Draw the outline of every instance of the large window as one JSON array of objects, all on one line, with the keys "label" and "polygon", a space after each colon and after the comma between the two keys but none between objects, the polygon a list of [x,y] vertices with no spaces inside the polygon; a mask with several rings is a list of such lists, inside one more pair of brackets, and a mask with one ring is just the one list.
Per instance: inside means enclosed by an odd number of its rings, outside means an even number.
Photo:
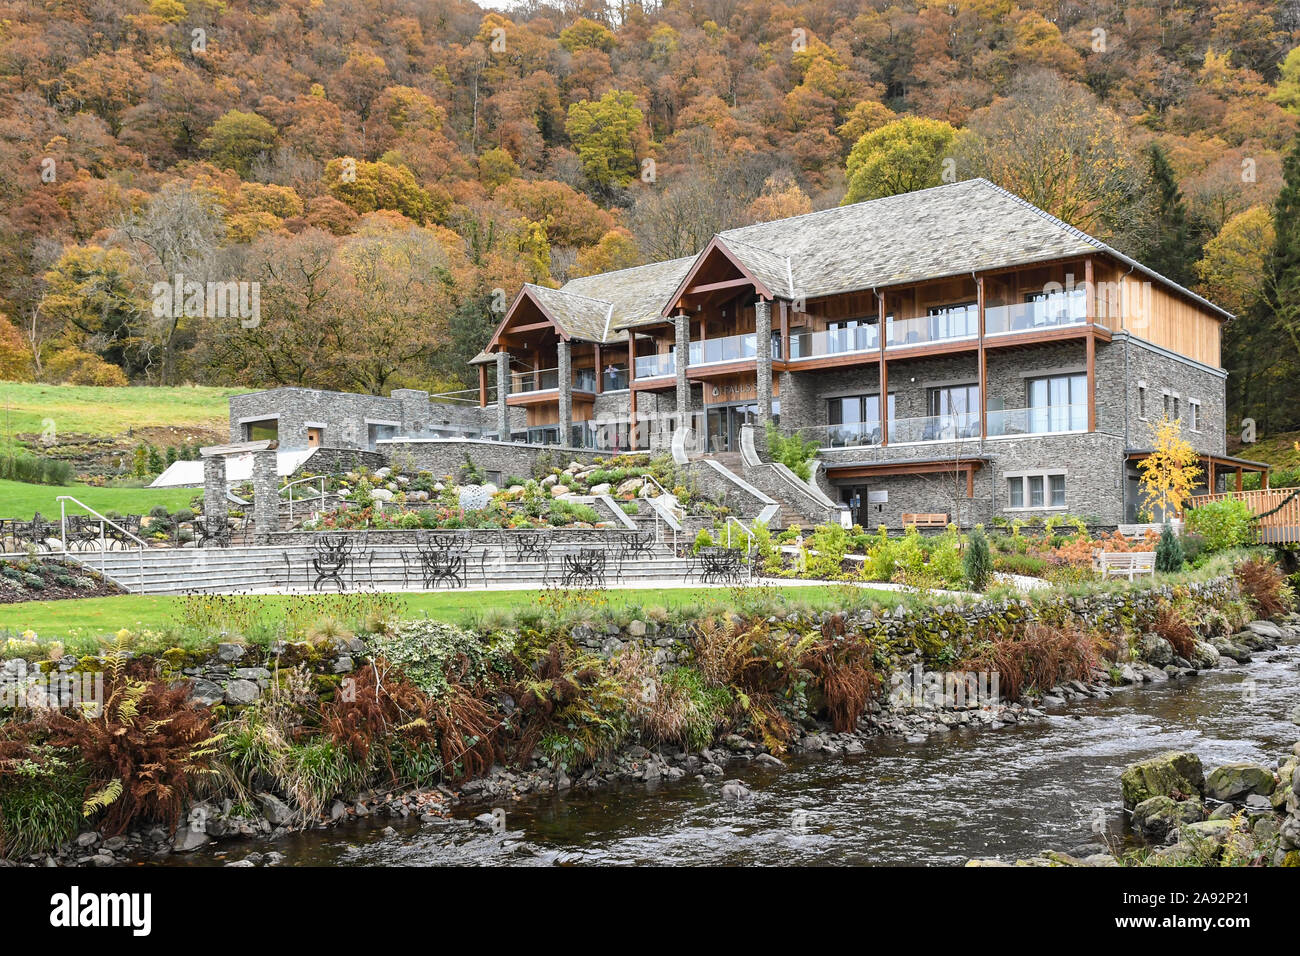
[{"label": "large window", "polygon": [[1008,509],[1017,510],[1052,509],[1064,509],[1066,505],[1066,473],[1043,472],[1007,475]]},{"label": "large window", "polygon": [[[828,445],[833,446],[867,444],[879,441],[882,435],[879,394],[835,397],[828,401]],[[888,412],[890,420],[894,419],[895,395],[891,392],[888,397]]]},{"label": "large window", "polygon": [[1029,432],[1034,433],[1074,431],[1086,430],[1087,425],[1087,379],[1084,373],[1031,378],[1028,383],[1029,411]]},{"label": "large window", "polygon": [[928,415],[933,416],[949,415],[960,416],[978,415],[980,406],[979,395],[979,388],[977,384],[936,387],[928,389],[927,395]]},{"label": "large window", "polygon": [[[833,425],[880,421],[880,402],[878,394],[832,398],[828,403],[828,422]],[[888,397],[888,410],[890,419],[894,418],[895,394],[891,392]]]}]

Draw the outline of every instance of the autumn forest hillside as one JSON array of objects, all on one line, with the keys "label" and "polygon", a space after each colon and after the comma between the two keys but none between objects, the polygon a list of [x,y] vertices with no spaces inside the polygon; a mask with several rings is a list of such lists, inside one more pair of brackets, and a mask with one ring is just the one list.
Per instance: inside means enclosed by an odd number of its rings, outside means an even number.
[{"label": "autumn forest hillside", "polygon": [[[1234,412],[1255,414],[1263,431],[1300,425],[1300,241],[1292,212],[1300,201],[1300,156],[1293,156],[1300,104],[1300,5],[1259,0],[1097,2],[864,0],[518,4],[498,13],[458,0],[11,0],[0,4],[0,379],[86,384],[310,385],[380,393],[401,385],[459,389],[475,382],[467,366],[521,282],[556,284],[579,275],[695,252],[725,228],[983,175],[1203,293],[1240,317],[1228,329]],[[155,283],[184,279],[259,283],[258,323],[158,307]]]}]

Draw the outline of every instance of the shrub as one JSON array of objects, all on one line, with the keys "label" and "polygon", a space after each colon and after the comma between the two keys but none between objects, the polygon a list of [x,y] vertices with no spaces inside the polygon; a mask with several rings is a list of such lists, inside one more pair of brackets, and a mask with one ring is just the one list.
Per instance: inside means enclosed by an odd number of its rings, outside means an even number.
[{"label": "shrub", "polygon": [[73,471],[71,463],[65,461],[19,453],[15,453],[11,452],[0,459],[0,478],[27,483],[53,485],[66,485],[70,483]]},{"label": "shrub", "polygon": [[1205,550],[1212,553],[1250,544],[1255,540],[1255,530],[1252,512],[1245,502],[1235,498],[1225,498],[1190,510],[1187,519],[1188,529],[1199,535],[1204,541]]},{"label": "shrub", "polygon": [[770,421],[767,426],[766,436],[769,454],[773,460],[787,466],[803,481],[808,481],[812,474],[810,462],[817,454],[819,445],[813,440],[806,440],[800,435],[783,436],[775,424]]},{"label": "shrub", "polygon": [[221,736],[211,734],[213,715],[189,700],[189,685],[184,682],[172,685],[134,675],[127,660],[124,640],[108,655],[104,676],[104,701],[97,713],[90,709],[73,713],[56,712],[50,717],[51,744],[80,752],[97,792],[86,801],[85,814],[104,810],[100,831],[113,836],[142,821],[161,822],[174,830],[196,778],[203,774]]},{"label": "shrub", "polygon": [[1167,601],[1162,601],[1156,611],[1152,629],[1158,635],[1168,641],[1176,654],[1185,660],[1191,661],[1195,655],[1196,633],[1192,626],[1174,605]]},{"label": "shrub", "polygon": [[993,571],[993,563],[986,537],[981,526],[976,526],[970,533],[962,563],[968,586],[974,591],[981,592],[985,590]]},{"label": "shrub", "polygon": [[1163,527],[1156,549],[1155,570],[1159,572],[1174,573],[1181,571],[1185,561],[1184,551],[1179,537],[1175,534],[1170,524],[1166,523]]},{"label": "shrub", "polygon": [[1235,572],[1241,592],[1251,602],[1257,613],[1266,618],[1272,618],[1289,611],[1294,604],[1294,597],[1277,565],[1265,557],[1259,556],[1243,561],[1237,565]]},{"label": "shrub", "polygon": [[1102,646],[1100,639],[1074,625],[1055,626],[1041,623],[1031,623],[1013,633],[995,638],[970,657],[962,669],[972,671],[986,671],[998,674],[1000,695],[1011,701],[1017,700],[1028,690],[1045,691],[1064,681],[1075,679],[1087,681],[1100,662]]},{"label": "shrub", "polygon": [[15,730],[14,736],[0,741],[0,856],[14,858],[50,850],[74,837],[80,825],[86,782],[85,769],[75,752],[27,741],[24,730]]}]

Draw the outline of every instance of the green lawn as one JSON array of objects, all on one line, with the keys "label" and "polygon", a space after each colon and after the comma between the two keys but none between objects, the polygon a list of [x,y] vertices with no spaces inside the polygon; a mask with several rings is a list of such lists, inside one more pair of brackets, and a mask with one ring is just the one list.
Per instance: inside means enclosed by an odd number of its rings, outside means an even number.
[{"label": "green lawn", "polygon": [[[0,604],[0,633],[19,634],[28,629],[35,631],[40,639],[81,640],[114,633],[121,628],[158,631],[175,622],[183,597],[126,595],[114,597]],[[481,592],[439,592],[396,595],[404,607],[403,617],[427,617],[455,623],[467,623],[477,616],[495,610],[518,610],[538,605],[541,592],[534,590]],[[722,609],[732,606],[735,598],[728,589],[683,588],[679,589],[636,589],[603,591],[611,610],[631,606],[672,609],[690,606]],[[773,596],[779,600],[822,608],[845,604],[847,586],[774,587]],[[894,592],[859,589],[853,598],[885,607],[893,607],[902,599]],[[249,598],[279,608],[303,598],[274,595]]]},{"label": "green lawn", "polygon": [[116,437],[131,429],[159,427],[214,426],[223,428],[228,418],[228,398],[247,389],[194,386],[158,387],[103,387],[0,382],[0,434],[42,433],[46,419],[51,420],[56,433]]},{"label": "green lawn", "polygon": [[[154,506],[163,505],[173,512],[188,506],[194,495],[201,493],[199,489],[181,488],[158,489],[142,488],[98,487],[81,484],[66,486],[37,485],[0,479],[0,517],[30,519],[37,510],[46,518],[58,519],[60,507],[56,498],[61,495],[73,496],[100,513],[115,511],[121,514],[146,514]],[[85,513],[69,502],[68,513]]]}]

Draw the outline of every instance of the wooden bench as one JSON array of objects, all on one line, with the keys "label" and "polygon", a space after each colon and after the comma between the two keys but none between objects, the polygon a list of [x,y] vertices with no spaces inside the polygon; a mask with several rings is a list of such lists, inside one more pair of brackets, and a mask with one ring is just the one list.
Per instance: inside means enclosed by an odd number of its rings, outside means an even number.
[{"label": "wooden bench", "polygon": [[1131,582],[1135,575],[1155,573],[1155,552],[1113,552],[1099,551],[1094,553],[1094,569],[1099,570],[1103,578],[1111,576],[1126,576]]},{"label": "wooden bench", "polygon": [[902,518],[903,527],[912,526],[919,528],[946,528],[949,522],[949,516],[945,513],[903,513]]}]

